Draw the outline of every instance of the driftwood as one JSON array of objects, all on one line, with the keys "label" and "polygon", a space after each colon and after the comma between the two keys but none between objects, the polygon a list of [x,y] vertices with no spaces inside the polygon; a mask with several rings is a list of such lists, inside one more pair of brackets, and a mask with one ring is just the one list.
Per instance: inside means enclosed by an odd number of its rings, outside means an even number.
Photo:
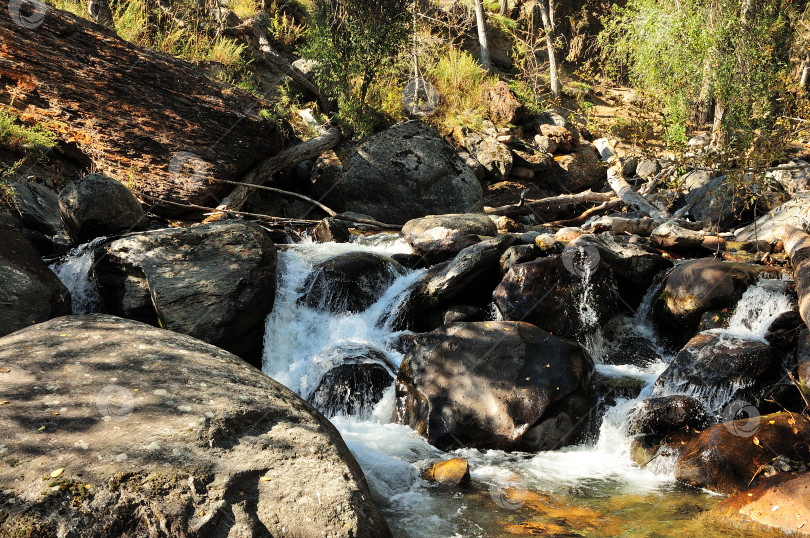
[{"label": "driftwood", "polygon": [[484,212],[489,215],[504,216],[510,217],[530,214],[536,211],[555,209],[565,206],[591,202],[608,202],[614,197],[613,193],[595,193],[589,190],[581,193],[561,195],[542,199],[537,201],[514,204],[492,208],[485,208]]},{"label": "driftwood", "polygon": [[564,219],[543,224],[543,226],[552,227],[557,227],[561,226],[565,227],[570,226],[579,226],[583,224],[590,218],[601,213],[624,207],[624,203],[618,198],[612,198],[612,199],[597,206],[595,206],[583,212],[580,216],[568,219]]},{"label": "driftwood", "polygon": [[[140,49],[93,23],[41,4],[45,10],[42,20],[31,28],[18,24],[7,14],[0,16],[0,69],[0,102],[10,104],[25,122],[36,122],[57,133],[62,142],[73,143],[88,156],[97,170],[132,186],[136,190],[157,198],[204,205],[225,187],[205,179],[240,177],[264,156],[279,152],[287,142],[277,126],[260,118],[259,111],[269,105],[247,92],[208,80],[193,64],[159,53]],[[178,214],[178,210],[165,205],[164,214]]]},{"label": "driftwood", "polygon": [[607,172],[607,179],[610,186],[613,190],[622,200],[627,205],[632,208],[643,212],[647,214],[655,220],[662,220],[667,219],[668,215],[654,206],[645,198],[631,187],[624,178],[622,172],[622,165],[614,156],[611,160],[611,165]]},{"label": "driftwood", "polygon": [[[341,134],[338,128],[325,129],[317,138],[300,144],[292,146],[272,157],[266,159],[248,173],[242,182],[244,184],[237,187],[217,206],[216,210],[226,213],[230,211],[239,211],[251,196],[254,190],[249,187],[253,185],[262,185],[270,181],[275,173],[288,166],[293,165],[305,160],[319,156],[326,151],[333,148],[340,142]],[[218,220],[213,217],[208,220]],[[225,217],[223,213],[220,218]]]}]

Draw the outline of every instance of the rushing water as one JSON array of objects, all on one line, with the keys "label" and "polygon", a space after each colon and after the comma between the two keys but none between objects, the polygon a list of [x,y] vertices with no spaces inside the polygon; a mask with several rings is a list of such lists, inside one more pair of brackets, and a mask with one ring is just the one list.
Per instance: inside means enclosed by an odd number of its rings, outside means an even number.
[{"label": "rushing water", "polygon": [[[395,403],[393,385],[388,388],[379,404],[358,415],[330,417],[362,467],[374,495],[396,536],[419,537],[482,537],[524,535],[607,536],[745,536],[714,528],[701,517],[720,497],[679,486],[673,478],[674,457],[659,456],[643,468],[630,462],[631,439],[627,432],[627,414],[636,402],[651,395],[653,384],[672,357],[665,354],[648,319],[660,286],[649,289],[635,315],[615,320],[620,336],[639,338],[651,343],[658,359],[639,365],[598,363],[611,344],[597,325],[592,327],[597,336],[581,343],[596,357],[596,373],[604,378],[634,378],[643,388],[635,398],[617,398],[605,411],[593,437],[587,444],[534,454],[468,449],[445,453],[430,445],[408,427],[392,423]],[[407,244],[397,237],[380,235],[349,244],[317,244],[306,242],[280,249],[275,308],[266,321],[263,371],[308,399],[326,373],[342,360],[337,350],[360,345],[382,355],[390,366],[398,367],[404,357],[396,344],[400,336],[386,320],[391,320],[412,286],[425,271],[407,270],[385,289],[376,303],[361,313],[337,314],[311,308],[300,302],[306,280],[317,263],[346,252],[368,252],[380,254],[411,253]],[[724,337],[762,341],[769,323],[792,306],[784,283],[763,280],[746,292],[725,328],[712,330]],[[96,311],[101,303],[92,278],[93,250],[101,239],[73,250],[63,260],[51,266],[73,295],[75,314]],[[469,459],[473,486],[463,491],[446,491],[421,479],[421,473],[430,463],[455,455]],[[584,272],[581,314],[587,324],[593,298],[589,272]],[[494,320],[499,314],[495,308],[491,314]]]}]

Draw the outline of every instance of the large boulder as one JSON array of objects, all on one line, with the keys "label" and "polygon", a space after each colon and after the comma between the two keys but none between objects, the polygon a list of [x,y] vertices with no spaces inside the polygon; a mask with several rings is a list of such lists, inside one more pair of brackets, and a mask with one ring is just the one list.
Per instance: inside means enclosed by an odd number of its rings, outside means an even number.
[{"label": "large boulder", "polygon": [[[505,276],[493,293],[494,302],[505,320],[515,320],[526,321],[554,334],[566,338],[578,339],[586,332],[605,323],[615,313],[617,302],[616,285],[612,270],[608,265],[594,257],[585,260],[585,267],[580,267],[574,258],[578,255],[576,248],[564,253],[513,266]],[[586,259],[591,252],[585,251]]]},{"label": "large boulder", "polygon": [[142,227],[145,223],[145,214],[139,202],[125,185],[112,178],[97,174],[90,174],[64,188],[59,195],[59,206],[65,230],[74,242],[83,243],[98,237],[130,231]]},{"label": "large boulder", "polygon": [[760,395],[762,389],[782,375],[779,358],[768,344],[760,341],[738,339],[711,332],[705,332],[697,335],[683,348],[656,381],[653,395],[684,394],[698,397],[711,412],[719,412],[727,404],[736,399],[756,400]]},{"label": "large boulder", "polygon": [[591,408],[590,380],[594,363],[578,344],[552,336],[532,325],[520,322],[453,323],[417,337],[399,369],[396,388],[398,421],[412,427],[432,444],[444,449],[459,446],[513,450],[550,450],[576,442]]},{"label": "large boulder", "polygon": [[304,284],[303,294],[299,300],[311,308],[339,313],[364,311],[378,300],[387,287],[403,272],[402,266],[387,256],[369,253],[353,252],[332,257],[318,264],[313,270]]},{"label": "large boulder", "polygon": [[682,448],[674,470],[677,479],[688,484],[726,494],[733,494],[747,489],[764,477],[761,473],[763,467],[779,456],[802,462],[810,461],[810,420],[799,414],[778,413],[770,415],[755,416],[715,425],[705,430]]},{"label": "large boulder", "polygon": [[62,317],[18,332],[0,340],[0,361],[9,371],[0,375],[0,393],[7,402],[0,414],[0,498],[4,520],[0,534],[16,536],[308,536],[365,537],[390,536],[387,526],[373,502],[364,475],[336,429],[319,413],[292,392],[229,353],[189,337],[111,316]]},{"label": "large boulder", "polygon": [[748,491],[741,492],[722,501],[709,513],[711,518],[715,518],[727,526],[741,530],[764,535],[773,530],[790,535],[810,535],[810,473],[797,474],[782,474],[774,476]]},{"label": "large boulder", "polygon": [[601,259],[611,267],[615,276],[621,297],[634,306],[639,304],[646,290],[656,281],[656,277],[663,271],[672,267],[672,261],[656,252],[645,248],[641,245],[630,243],[625,239],[610,232],[604,232],[597,235],[589,234],[580,236],[568,244],[570,248],[591,247],[596,249]]},{"label": "large boulder", "polygon": [[107,312],[192,336],[225,349],[253,362],[260,359],[265,318],[272,309],[275,293],[276,248],[268,234],[259,226],[241,220],[186,228],[168,229],[132,234],[103,245],[97,253],[96,275]]},{"label": "large boulder", "polygon": [[13,203],[22,221],[26,226],[47,236],[53,236],[62,232],[62,223],[59,205],[59,197],[53,190],[44,185],[31,181],[14,185]]},{"label": "large boulder", "polygon": [[481,212],[483,200],[481,185],[471,169],[465,165],[451,145],[444,140],[437,131],[419,121],[396,125],[367,140],[355,149],[340,157],[331,152],[318,160],[313,175],[314,193],[321,201],[335,210],[362,213],[393,224],[403,224],[409,220],[431,214]]},{"label": "large boulder", "polygon": [[498,141],[495,134],[483,134],[460,127],[454,130],[453,136],[457,143],[468,151],[485,169],[485,177],[494,182],[502,181],[510,176],[514,163],[514,158],[509,148],[504,144]]},{"label": "large boulder", "polygon": [[665,279],[663,289],[654,306],[654,318],[660,330],[678,346],[682,345],[696,333],[702,313],[733,307],[739,300],[745,291],[766,269],[762,266],[719,261],[709,257],[679,264]]},{"label": "large boulder", "polygon": [[480,213],[466,214],[434,215],[408,221],[402,228],[402,233],[408,242],[416,252],[423,256],[430,262],[444,261],[453,257],[465,248],[480,241],[479,236],[494,236],[498,234],[498,230],[494,222],[487,215]]},{"label": "large boulder", "polygon": [[17,221],[9,217],[0,215],[0,289],[0,336],[4,336],[15,331],[46,320],[71,313],[71,298],[69,292],[56,276],[42,261],[33,245],[26,240]]},{"label": "large boulder", "polygon": [[606,180],[606,168],[601,162],[595,149],[589,145],[581,145],[573,153],[555,156],[554,160],[559,167],[556,172],[552,185],[559,192],[567,193],[580,191],[590,188],[598,187],[604,184]]}]

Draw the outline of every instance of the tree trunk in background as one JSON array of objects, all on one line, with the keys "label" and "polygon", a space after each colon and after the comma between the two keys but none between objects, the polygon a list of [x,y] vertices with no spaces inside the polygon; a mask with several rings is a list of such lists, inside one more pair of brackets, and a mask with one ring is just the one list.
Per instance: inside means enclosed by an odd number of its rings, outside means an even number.
[{"label": "tree trunk in background", "polygon": [[721,97],[717,97],[715,103],[714,120],[713,124],[711,145],[719,148],[728,144],[728,133],[725,124],[726,107]]},{"label": "tree trunk in background", "polygon": [[[192,64],[167,55],[141,49],[120,39],[93,23],[48,7],[41,24],[31,29],[17,24],[7,14],[0,19],[0,102],[12,105],[24,121],[37,123],[57,133],[62,142],[73,143],[91,159],[96,168],[147,195],[176,202],[216,206],[216,199],[227,187],[207,179],[237,179],[260,161],[279,152],[285,145],[285,138],[275,124],[261,119],[258,112],[271,105],[244,91],[209,80]],[[183,211],[162,206],[155,210],[170,215]]]},{"label": "tree trunk in background", "polygon": [[509,12],[509,0],[500,0],[500,7],[499,14],[502,16],[508,16]]},{"label": "tree trunk in background", "polygon": [[475,10],[477,23],[477,27],[481,53],[480,61],[483,68],[489,71],[490,67],[490,55],[487,38],[485,17],[482,0],[475,0]]},{"label": "tree trunk in background", "polygon": [[554,34],[555,30],[554,13],[554,0],[540,0],[537,5],[540,10],[543,24],[546,36],[546,42],[549,59],[550,85],[552,94],[555,98],[559,97],[562,87],[559,80],[557,62],[554,47]]},{"label": "tree trunk in background", "polygon": [[808,84],[810,84],[810,49],[806,53],[804,64],[800,80],[800,85],[807,91]]},{"label": "tree trunk in background", "polygon": [[707,58],[704,64],[701,88],[693,113],[693,121],[696,125],[701,126],[705,124],[709,119],[712,107],[711,82],[711,59]]}]

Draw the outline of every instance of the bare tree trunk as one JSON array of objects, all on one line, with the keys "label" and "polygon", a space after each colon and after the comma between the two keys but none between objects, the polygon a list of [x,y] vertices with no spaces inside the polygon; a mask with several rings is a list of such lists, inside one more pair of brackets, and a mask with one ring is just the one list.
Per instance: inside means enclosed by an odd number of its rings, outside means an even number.
[{"label": "bare tree trunk", "polygon": [[557,98],[561,92],[562,88],[558,75],[558,70],[555,51],[554,50],[554,34],[555,30],[554,13],[554,0],[541,0],[537,5],[540,10],[544,28],[549,61],[550,83],[552,95]]},{"label": "bare tree trunk", "polygon": [[490,68],[490,54],[487,37],[485,16],[483,8],[483,0],[475,0],[475,10],[477,23],[477,27],[481,53],[480,59],[482,67],[488,71]]},{"label": "bare tree trunk", "polygon": [[807,50],[801,77],[800,82],[801,87],[807,90],[808,84],[810,84],[810,49]]},{"label": "bare tree trunk", "polygon": [[712,100],[711,89],[711,66],[712,64],[711,57],[707,57],[704,63],[701,88],[693,114],[693,121],[698,126],[704,125],[709,119],[711,111]]},{"label": "bare tree trunk", "polygon": [[722,147],[728,144],[728,133],[725,125],[726,107],[724,102],[721,97],[717,97],[715,103],[714,119],[712,133],[712,139],[711,144],[716,147]]},{"label": "bare tree trunk", "polygon": [[509,0],[500,0],[500,7],[499,14],[502,16],[508,16],[509,12]]}]

